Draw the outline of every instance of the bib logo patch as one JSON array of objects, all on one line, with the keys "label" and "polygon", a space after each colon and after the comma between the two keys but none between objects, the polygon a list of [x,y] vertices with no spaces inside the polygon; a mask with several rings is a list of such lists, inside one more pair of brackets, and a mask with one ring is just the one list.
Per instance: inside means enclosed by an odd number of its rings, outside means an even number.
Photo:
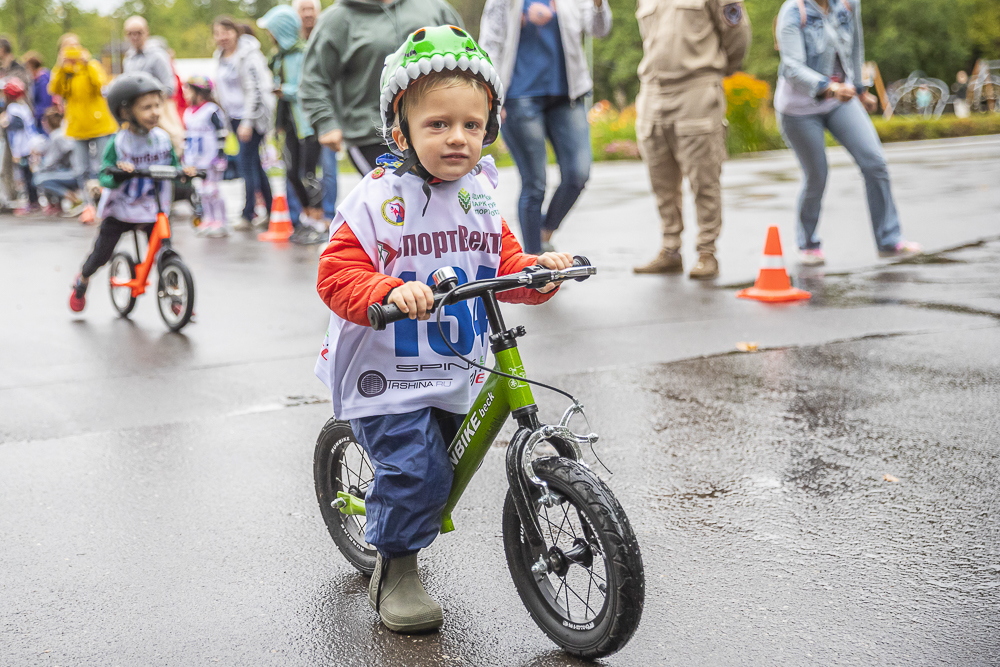
[{"label": "bib logo patch", "polygon": [[398,251],[393,248],[384,242],[378,241],[377,244],[379,256],[383,266],[387,268],[398,255]]},{"label": "bib logo patch", "polygon": [[460,205],[466,214],[468,214],[472,207],[471,196],[469,192],[463,187],[458,193],[458,198]]},{"label": "bib logo patch", "polygon": [[375,370],[368,370],[361,374],[358,379],[357,386],[358,392],[366,398],[372,398],[380,395],[384,393],[388,387],[385,376],[381,373]]},{"label": "bib logo patch", "polygon": [[383,202],[381,209],[382,215],[385,221],[394,226],[402,226],[405,215],[405,205],[402,197],[397,196]]},{"label": "bib logo patch", "polygon": [[374,169],[371,173],[372,179],[378,179],[382,177],[385,173],[384,167],[379,166]]}]

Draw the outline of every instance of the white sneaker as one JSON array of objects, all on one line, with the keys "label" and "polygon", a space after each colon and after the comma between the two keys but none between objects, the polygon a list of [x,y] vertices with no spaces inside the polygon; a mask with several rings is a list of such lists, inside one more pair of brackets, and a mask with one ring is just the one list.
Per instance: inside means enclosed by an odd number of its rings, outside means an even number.
[{"label": "white sneaker", "polygon": [[248,231],[253,229],[253,224],[248,220],[240,216],[233,225],[233,229],[236,231]]},{"label": "white sneaker", "polygon": [[266,228],[269,223],[269,214],[265,211],[258,215],[253,219],[251,223],[253,227],[260,228]]},{"label": "white sneaker", "polygon": [[204,236],[211,238],[221,238],[226,237],[230,234],[224,223],[217,222],[213,222],[205,232]]},{"label": "white sneaker", "polygon": [[804,266],[820,266],[825,264],[825,256],[821,248],[816,248],[814,249],[804,249],[799,251],[799,263]]}]

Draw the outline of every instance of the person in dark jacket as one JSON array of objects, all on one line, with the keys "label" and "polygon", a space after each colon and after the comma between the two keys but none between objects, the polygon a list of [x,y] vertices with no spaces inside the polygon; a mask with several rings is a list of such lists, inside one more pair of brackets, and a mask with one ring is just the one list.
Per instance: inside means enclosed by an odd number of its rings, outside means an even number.
[{"label": "person in dark jacket", "polygon": [[340,0],[323,12],[307,43],[299,94],[303,109],[322,145],[338,152],[345,145],[351,161],[363,176],[375,168],[375,160],[388,149],[379,133],[379,79],[386,56],[393,53],[409,34],[422,27],[450,24],[463,27],[460,17],[451,5],[443,0]]},{"label": "person in dark jacket", "polygon": [[22,55],[23,63],[33,79],[31,89],[34,102],[34,108],[33,112],[37,129],[43,132],[42,119],[45,113],[54,103],[53,99],[48,90],[51,75],[51,71],[43,66],[41,55],[35,51],[28,51]]}]

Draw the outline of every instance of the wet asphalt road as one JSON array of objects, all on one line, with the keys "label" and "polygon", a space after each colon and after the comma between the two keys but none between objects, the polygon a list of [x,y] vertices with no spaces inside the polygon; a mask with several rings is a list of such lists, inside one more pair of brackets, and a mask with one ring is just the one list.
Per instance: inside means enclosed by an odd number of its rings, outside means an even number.
[{"label": "wet asphalt road", "polygon": [[[615,474],[609,480],[638,534],[646,569],[647,595],[642,624],[626,650],[602,662],[609,665],[993,665],[1000,664],[1000,417],[1000,241],[995,238],[915,263],[800,273],[799,282],[816,293],[811,302],[774,308],[735,300],[731,290],[691,284],[682,278],[633,278],[609,257],[610,270],[538,309],[510,308],[507,323],[527,323],[523,354],[528,371],[578,394],[602,439],[597,452]],[[0,219],[0,310],[0,665],[576,665],[534,626],[518,599],[506,569],[500,535],[503,448],[494,448],[454,516],[458,531],[442,537],[424,554],[425,582],[446,609],[444,630],[422,638],[398,637],[381,628],[366,603],[366,582],[338,555],[320,519],[312,486],[312,447],[330,411],[323,387],[310,374],[327,319],[314,295],[315,249],[266,247],[244,238],[205,242],[179,226],[176,241],[198,280],[198,323],[179,335],[166,334],[148,296],[130,321],[114,319],[99,275],[82,318],[65,310],[67,287],[93,232],[64,222],[4,219]],[[544,417],[555,418],[565,403],[539,392]],[[759,341],[758,353],[733,353],[736,341]]]}]

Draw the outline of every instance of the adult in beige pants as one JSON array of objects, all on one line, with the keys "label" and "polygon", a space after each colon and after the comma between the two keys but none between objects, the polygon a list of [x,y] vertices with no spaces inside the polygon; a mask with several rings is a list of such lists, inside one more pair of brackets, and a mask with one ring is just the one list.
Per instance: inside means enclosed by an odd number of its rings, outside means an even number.
[{"label": "adult in beige pants", "polygon": [[639,0],[636,13],[643,41],[644,56],[638,70],[641,86],[637,101],[636,133],[641,153],[647,164],[662,223],[663,243],[660,253],[651,263],[634,268],[635,273],[683,273],[680,250],[682,229],[682,179],[687,176],[694,194],[699,228],[698,243],[699,261],[689,274],[692,279],[710,279],[719,275],[718,263],[715,257],[715,241],[721,231],[721,166],[726,157],[725,138],[725,98],[721,80],[739,68],[749,47],[751,35],[750,23],[742,0]]}]

